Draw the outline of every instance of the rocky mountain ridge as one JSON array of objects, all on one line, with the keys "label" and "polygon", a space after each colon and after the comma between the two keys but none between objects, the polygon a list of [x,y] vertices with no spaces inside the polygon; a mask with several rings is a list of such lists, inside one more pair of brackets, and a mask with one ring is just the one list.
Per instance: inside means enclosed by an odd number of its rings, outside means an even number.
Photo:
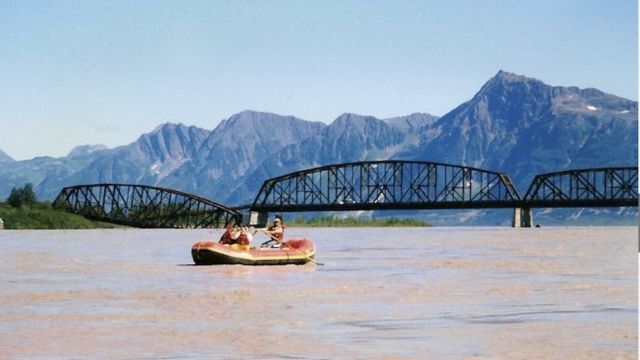
[{"label": "rocky mountain ridge", "polygon": [[501,71],[488,81],[472,99],[439,118],[435,123],[424,126],[418,130],[424,140],[403,150],[397,157],[401,159],[436,158],[443,162],[466,165],[506,172],[520,188],[530,182],[535,174],[572,168],[610,166],[616,165],[625,166],[637,164],[638,115],[638,103],[594,90],[573,87],[552,87],[538,80]]}]

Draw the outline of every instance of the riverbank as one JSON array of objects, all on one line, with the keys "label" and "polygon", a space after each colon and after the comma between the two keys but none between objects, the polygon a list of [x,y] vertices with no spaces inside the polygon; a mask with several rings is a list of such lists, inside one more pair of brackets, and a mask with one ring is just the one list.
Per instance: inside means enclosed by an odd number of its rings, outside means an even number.
[{"label": "riverbank", "polygon": [[120,226],[103,222],[89,220],[81,216],[54,209],[49,202],[39,202],[30,206],[13,207],[6,203],[0,203],[0,219],[2,219],[4,229],[81,229],[108,228],[115,228]]},{"label": "riverbank", "polygon": [[344,218],[333,216],[328,216],[324,217],[317,217],[309,218],[299,217],[286,221],[286,227],[323,227],[327,228],[334,227],[431,227],[432,225],[426,222],[409,218],[397,218],[393,217],[385,218],[356,218],[348,217]]},{"label": "riverbank", "polygon": [[[80,216],[52,208],[51,204],[47,202],[39,202],[30,206],[13,207],[6,203],[0,203],[0,218],[4,223],[4,229],[18,230],[23,229],[90,229],[99,228],[114,228],[122,226],[109,223],[90,220]],[[290,228],[314,228],[323,227],[327,228],[338,227],[431,227],[432,225],[426,222],[409,218],[398,218],[394,217],[384,218],[354,218],[350,217],[344,218],[333,216],[307,218],[299,217],[286,221],[286,226]]]}]

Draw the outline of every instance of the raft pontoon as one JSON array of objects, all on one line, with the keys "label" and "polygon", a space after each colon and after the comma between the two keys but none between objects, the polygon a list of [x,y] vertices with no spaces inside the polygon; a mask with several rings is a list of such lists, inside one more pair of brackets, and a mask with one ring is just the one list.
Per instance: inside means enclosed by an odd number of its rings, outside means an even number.
[{"label": "raft pontoon", "polygon": [[304,264],[313,260],[315,253],[315,247],[314,243],[306,239],[293,239],[283,242],[282,248],[262,247],[246,249],[241,246],[231,245],[223,245],[217,242],[209,241],[203,241],[197,242],[193,245],[191,250],[193,259],[196,265],[214,265],[231,264],[254,265],[273,265]]}]

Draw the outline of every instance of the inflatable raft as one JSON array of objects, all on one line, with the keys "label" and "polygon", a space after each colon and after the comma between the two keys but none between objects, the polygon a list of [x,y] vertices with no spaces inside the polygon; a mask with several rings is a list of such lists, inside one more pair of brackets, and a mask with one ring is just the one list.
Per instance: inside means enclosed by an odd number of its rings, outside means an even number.
[{"label": "inflatable raft", "polygon": [[273,265],[304,264],[313,260],[315,253],[315,247],[314,243],[306,239],[292,239],[284,242],[282,248],[270,248],[266,247],[252,248],[234,245],[224,245],[211,241],[201,241],[194,244],[191,251],[193,259],[196,265],[212,265],[231,264],[254,265]]}]

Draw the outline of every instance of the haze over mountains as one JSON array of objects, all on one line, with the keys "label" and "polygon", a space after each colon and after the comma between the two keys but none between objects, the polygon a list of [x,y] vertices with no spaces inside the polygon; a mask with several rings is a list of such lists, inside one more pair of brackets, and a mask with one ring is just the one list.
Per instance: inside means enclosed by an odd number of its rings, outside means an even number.
[{"label": "haze over mountains", "polygon": [[[164,124],[130,144],[112,149],[101,146],[79,146],[64,158],[43,157],[16,162],[0,150],[0,198],[6,198],[13,187],[32,182],[40,198],[53,199],[63,186],[104,182],[131,183],[165,186],[196,194],[230,205],[250,203],[265,179],[301,169],[334,163],[367,160],[398,159],[431,161],[465,165],[509,173],[522,196],[535,174],[574,168],[613,166],[633,166],[638,164],[638,103],[593,89],[550,86],[538,80],[500,71],[483,86],[473,98],[439,118],[423,112],[388,119],[345,113],[328,125],[270,113],[245,111],[224,120],[212,131],[182,124]],[[624,212],[628,218],[638,213],[634,210]]]}]

